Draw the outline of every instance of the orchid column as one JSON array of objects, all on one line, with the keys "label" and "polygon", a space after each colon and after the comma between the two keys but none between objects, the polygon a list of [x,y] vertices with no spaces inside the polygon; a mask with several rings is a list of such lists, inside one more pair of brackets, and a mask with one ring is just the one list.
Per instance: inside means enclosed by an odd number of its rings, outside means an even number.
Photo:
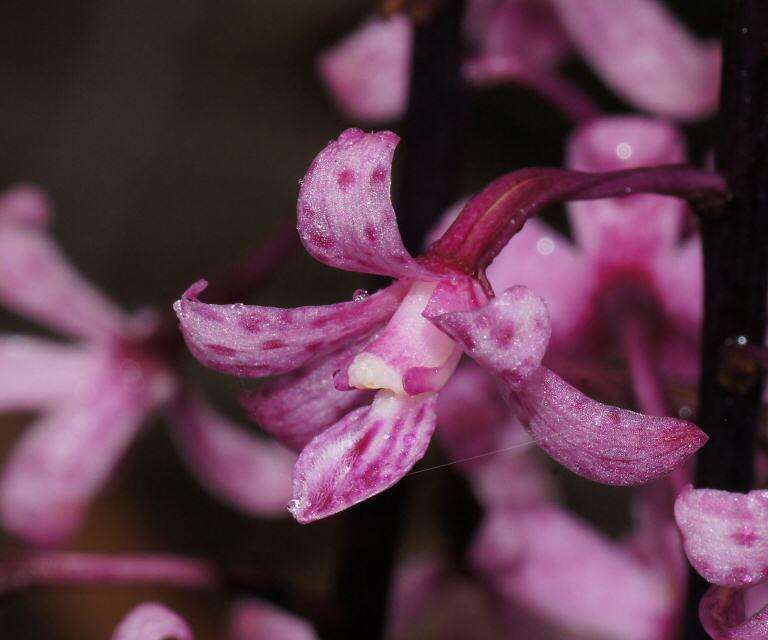
[{"label": "orchid column", "polygon": [[[700,425],[710,437],[709,445],[699,454],[696,487],[743,491],[751,490],[756,428],[759,416],[762,385],[760,367],[742,346],[763,344],[766,319],[766,279],[768,275],[768,74],[768,7],[763,0],[731,0],[725,26],[720,137],[716,162],[728,181],[732,197],[722,212],[703,215],[701,224],[705,270],[705,297],[700,414]],[[697,610],[704,583],[697,577],[692,584],[689,605],[688,638],[708,638],[698,622]]]}]

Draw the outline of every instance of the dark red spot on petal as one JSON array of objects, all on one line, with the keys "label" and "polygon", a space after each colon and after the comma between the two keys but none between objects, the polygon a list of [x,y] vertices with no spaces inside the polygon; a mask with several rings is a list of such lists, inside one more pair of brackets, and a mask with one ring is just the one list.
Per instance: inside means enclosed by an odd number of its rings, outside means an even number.
[{"label": "dark red spot on petal", "polygon": [[370,223],[365,226],[364,233],[367,240],[372,243],[376,243],[378,238],[377,229]]},{"label": "dark red spot on petal", "polygon": [[372,183],[383,183],[387,178],[389,174],[388,168],[384,166],[377,166],[371,174],[371,178],[370,179]]},{"label": "dark red spot on petal", "polygon": [[752,547],[760,538],[760,536],[754,532],[750,531],[738,531],[731,534],[731,539],[735,541],[738,544],[747,547]]},{"label": "dark red spot on petal", "polygon": [[344,168],[339,174],[337,179],[339,187],[342,191],[347,192],[351,189],[354,184],[355,180],[355,175],[353,170],[349,168]]},{"label": "dark red spot on petal", "polygon": [[322,249],[329,249],[335,245],[335,241],[329,237],[321,234],[314,229],[309,229],[306,234],[307,240],[313,245]]},{"label": "dark red spot on petal", "polygon": [[279,339],[273,339],[262,342],[260,346],[262,350],[272,350],[284,347],[286,346],[285,342]]},{"label": "dark red spot on petal", "polygon": [[245,330],[252,333],[256,333],[260,331],[263,323],[263,317],[257,314],[249,314],[240,318],[239,323]]}]

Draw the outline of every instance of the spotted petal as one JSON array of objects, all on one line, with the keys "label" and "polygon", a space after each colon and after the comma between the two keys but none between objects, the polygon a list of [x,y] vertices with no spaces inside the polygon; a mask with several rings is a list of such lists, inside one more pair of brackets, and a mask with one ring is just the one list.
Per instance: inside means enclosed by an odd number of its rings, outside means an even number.
[{"label": "spotted petal", "polygon": [[98,355],[91,350],[46,340],[14,335],[0,336],[0,410],[36,410],[61,403],[78,392],[78,387],[89,384],[94,378],[99,362]]},{"label": "spotted petal", "polygon": [[188,395],[179,396],[169,411],[176,441],[193,474],[215,495],[245,512],[261,516],[283,516],[291,493],[291,476],[295,456],[278,444],[247,433],[244,429],[224,418],[199,398]]},{"label": "spotted petal", "polygon": [[661,116],[685,120],[704,118],[712,114],[716,108],[719,94],[720,47],[713,43],[700,43],[668,11],[659,0],[624,0],[617,2],[602,0],[551,0],[567,33],[598,75],[615,91],[633,105]]},{"label": "spotted petal", "polygon": [[317,635],[307,621],[283,611],[268,603],[254,599],[240,600],[231,608],[229,626],[229,640],[317,640]]},{"label": "spotted petal", "polygon": [[400,137],[391,132],[365,133],[358,129],[347,129],[336,141],[332,141],[314,160],[301,185],[297,209],[299,234],[307,251],[319,261],[337,268],[394,277],[417,277],[434,281],[435,276],[415,262],[403,245],[390,197],[392,158]]},{"label": "spotted petal", "polygon": [[373,391],[357,389],[339,391],[334,384],[334,374],[348,364],[365,343],[366,339],[346,346],[295,371],[290,372],[267,382],[255,391],[245,393],[240,399],[251,417],[266,431],[277,438],[287,446],[298,451],[323,430],[336,422],[350,411],[372,401]]},{"label": "spotted petal", "polygon": [[[620,199],[605,199],[571,203],[568,208],[570,219],[578,245],[587,253],[605,262],[646,264],[649,257],[656,256],[660,251],[670,250],[678,240],[686,205],[684,201],[672,197],[642,194]],[[597,119],[580,128],[570,141],[567,161],[570,168],[583,171],[597,172],[683,162],[686,154],[685,143],[679,131],[668,123],[635,116],[620,116]]]},{"label": "spotted petal", "polygon": [[111,640],[194,640],[194,635],[186,622],[170,609],[159,603],[147,602],[137,606],[129,612],[114,631]]},{"label": "spotted petal", "polygon": [[0,301],[6,307],[71,336],[102,339],[121,335],[125,330],[126,318],[116,306],[75,271],[55,243],[42,231],[14,225],[0,225]]},{"label": "spotted petal", "polygon": [[406,109],[410,73],[413,30],[411,21],[403,15],[398,14],[387,19],[373,18],[322,54],[318,60],[318,71],[331,96],[346,115],[354,120],[373,124],[391,121],[400,118]]},{"label": "spotted petal", "polygon": [[[768,606],[765,606],[768,599],[763,585],[749,589],[735,589],[718,586],[711,586],[701,600],[699,607],[699,615],[702,625],[713,640],[762,640],[768,636]],[[748,592],[756,589],[762,589],[762,606],[753,614],[748,609]]]},{"label": "spotted petal", "polygon": [[549,338],[549,324],[543,301],[524,287],[513,287],[479,310],[445,314],[432,320],[458,342],[466,353],[504,382],[513,411],[540,446],[556,460],[576,473],[603,483],[624,485],[641,484],[669,472],[704,444],[706,437],[694,424],[672,418],[652,417],[603,405],[588,398],[540,364]]},{"label": "spotted petal", "polygon": [[484,524],[473,549],[474,562],[491,576],[492,583],[503,598],[522,604],[529,613],[539,616],[562,630],[562,637],[645,639],[663,637],[664,624],[676,604],[664,585],[626,550],[558,507],[553,505],[507,510],[495,510]]},{"label": "spotted petal", "polygon": [[171,391],[170,380],[162,373],[147,377],[128,362],[107,358],[97,380],[90,382],[84,391],[42,418],[27,430],[8,458],[0,478],[0,517],[6,529],[27,541],[39,545],[53,545],[66,541],[75,531],[83,519],[87,508],[136,434],[149,411]]},{"label": "spotted petal", "polygon": [[739,587],[768,579],[768,491],[759,490],[744,494],[708,489],[694,489],[689,485],[679,495],[675,504],[675,517],[682,534],[685,551],[692,565],[708,581],[722,586]]},{"label": "spotted petal", "polygon": [[283,373],[296,369],[319,357],[337,350],[349,342],[369,334],[390,317],[404,295],[404,287],[397,283],[367,297],[333,305],[300,307],[292,309],[235,304],[217,305],[200,302],[196,297],[205,287],[205,280],[192,286],[174,306],[187,344],[195,357],[205,365],[216,370],[245,377],[261,377]]},{"label": "spotted petal", "polygon": [[413,397],[398,395],[388,391],[379,391],[371,406],[357,409],[320,434],[306,446],[299,457],[294,472],[294,499],[289,509],[300,523],[306,523],[334,514],[362,501],[390,487],[403,477],[425,453],[435,427],[435,393]]}]

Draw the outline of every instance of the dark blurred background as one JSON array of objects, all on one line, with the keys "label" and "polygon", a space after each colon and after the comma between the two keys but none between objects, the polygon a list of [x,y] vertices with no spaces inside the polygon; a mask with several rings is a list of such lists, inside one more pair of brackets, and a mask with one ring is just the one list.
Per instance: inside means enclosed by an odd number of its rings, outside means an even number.
[{"label": "dark blurred background", "polygon": [[[377,4],[352,0],[314,0],[310,3],[280,0],[75,1],[3,0],[0,4],[0,189],[22,180],[43,186],[56,203],[55,235],[79,269],[129,309],[150,305],[166,309],[195,278],[214,275],[266,238],[281,220],[294,216],[298,182],[316,153],[349,124],[334,109],[314,76],[313,56],[359,23]],[[212,557],[231,566],[284,574],[292,582],[321,595],[329,590],[339,529],[334,519],[304,528],[288,520],[268,522],[245,517],[211,499],[189,476],[162,428],[146,429],[98,500],[74,546],[91,551],[167,551]],[[167,589],[51,589],[0,601],[0,638],[86,640],[106,638],[133,603],[158,598],[189,619],[200,639],[224,638],[226,598]],[[472,94],[461,191],[470,192],[501,173],[526,165],[559,164],[569,125],[556,111],[523,89],[505,87]],[[324,303],[346,298],[363,282],[357,276],[326,268],[298,252],[251,301],[282,305]],[[439,547],[441,540],[431,524],[448,471],[438,470],[407,478],[412,494],[406,545],[412,552]],[[569,480],[567,494],[574,508],[614,533],[623,527],[625,491]],[[241,382],[210,373],[191,361],[188,369],[232,416],[244,420],[235,403]],[[679,2],[673,6],[699,34],[716,34],[723,2]],[[625,110],[577,61],[566,68],[610,111]],[[0,453],[6,452],[31,417],[0,416]],[[690,129],[693,152],[699,158],[710,147],[712,125]],[[0,316],[3,330],[40,331],[7,314]],[[13,540],[0,537],[2,552],[19,549]]]}]

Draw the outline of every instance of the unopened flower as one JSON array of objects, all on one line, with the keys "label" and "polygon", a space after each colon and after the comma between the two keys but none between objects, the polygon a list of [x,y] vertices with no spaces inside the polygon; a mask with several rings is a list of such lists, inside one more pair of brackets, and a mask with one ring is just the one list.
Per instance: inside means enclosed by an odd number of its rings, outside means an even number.
[{"label": "unopened flower", "polygon": [[[272,605],[256,599],[247,599],[234,604],[229,616],[229,628],[227,636],[230,640],[316,640],[318,636],[307,622]],[[127,614],[115,630],[111,640],[193,640],[194,634],[186,621],[173,611],[160,603],[146,602],[137,606]]]},{"label": "unopened flower", "polygon": [[[700,42],[656,0],[629,0],[619,3],[600,0],[472,0],[468,5],[463,31],[471,53],[464,65],[464,76],[473,83],[480,85],[509,81],[528,86],[548,97],[576,119],[596,116],[596,109],[581,91],[558,75],[557,66],[574,48],[611,89],[637,108],[662,116],[683,120],[694,120],[710,116],[716,108],[719,92],[720,48],[717,42]],[[396,15],[389,18],[370,18],[361,28],[324,53],[318,60],[320,74],[340,108],[349,116],[364,122],[379,123],[399,118],[406,108],[414,27],[406,16]]]},{"label": "unopened flower", "polygon": [[714,640],[758,640],[768,636],[768,521],[768,491],[757,490],[742,494],[710,489],[693,489],[690,485],[679,494],[675,506],[675,516],[682,535],[685,551],[693,567],[712,585],[700,602],[699,615],[703,626]]},{"label": "unopened flower", "polygon": [[[152,348],[157,319],[152,313],[126,314],[72,268],[47,231],[51,207],[43,194],[34,187],[16,187],[0,197],[0,300],[5,306],[73,339],[72,343],[17,335],[0,335],[0,411],[22,410],[42,413],[7,457],[0,478],[0,519],[7,530],[36,545],[60,544],[77,530],[91,502],[149,416],[164,407],[176,426],[177,439],[192,463],[193,471],[220,494],[249,511],[274,514],[286,497],[288,472],[293,462],[291,454],[273,444],[254,439],[219,417],[191,391],[182,390],[163,353]],[[232,483],[232,473],[236,472],[242,484]]]},{"label": "unopened flower", "polygon": [[[402,246],[389,194],[392,156],[399,138],[390,132],[367,134],[351,128],[318,155],[303,182],[298,203],[298,229],[304,245],[315,258],[334,267],[394,277],[396,282],[373,295],[334,305],[291,309],[252,306],[203,304],[197,298],[205,283],[194,284],[175,305],[189,349],[204,364],[220,371],[250,378],[289,373],[287,383],[279,379],[245,400],[264,428],[301,451],[294,472],[294,498],[290,510],[299,521],[307,522],[336,513],[395,484],[423,456],[436,425],[435,406],[437,395],[451,376],[463,351],[500,379],[515,413],[544,450],[574,471],[595,480],[617,484],[639,484],[666,473],[703,444],[706,436],[692,424],[669,418],[653,418],[593,402],[540,364],[549,342],[549,316],[542,300],[525,287],[514,286],[490,301],[480,281],[449,264],[430,259],[414,260]],[[300,405],[306,396],[317,410],[282,409]]]}]

